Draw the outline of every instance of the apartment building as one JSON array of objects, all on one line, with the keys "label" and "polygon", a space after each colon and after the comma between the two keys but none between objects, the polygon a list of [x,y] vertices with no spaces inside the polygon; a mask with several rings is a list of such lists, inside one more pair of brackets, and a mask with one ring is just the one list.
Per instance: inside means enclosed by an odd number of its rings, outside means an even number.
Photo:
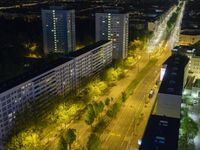
[{"label": "apartment building", "polygon": [[71,52],[75,50],[75,43],[76,45],[75,38],[75,12],[74,10],[67,10],[62,7],[58,7],[53,6],[55,7],[50,7],[50,9],[43,9],[42,12],[42,17],[43,37],[43,42],[44,52],[45,54],[54,53],[62,53],[66,54]]},{"label": "apartment building", "polygon": [[37,66],[33,67],[30,71],[23,74],[11,80],[1,83],[0,88],[0,143],[5,140],[7,136],[11,130],[15,121],[16,113],[23,111],[26,106],[31,102],[38,102],[38,100],[40,104],[38,107],[43,107],[48,106],[49,101],[48,100],[52,97],[58,95],[63,95],[69,93],[69,91],[78,89],[83,82],[86,81],[85,79],[99,72],[107,65],[112,62],[112,41],[100,41],[96,43],[69,54],[50,63],[41,66]]},{"label": "apartment building", "polygon": [[[76,51],[68,55],[75,60],[75,64],[76,72],[75,70],[76,78],[76,87],[79,88],[87,79],[90,75],[93,75],[99,73],[104,67],[112,62],[112,51],[109,50],[112,50],[112,43],[111,41],[106,44],[105,43],[104,41],[100,41],[93,45],[91,45],[89,46]],[[100,44],[101,46],[104,42],[104,47],[101,47]]]},{"label": "apartment building", "polygon": [[109,40],[113,41],[113,59],[123,59],[127,57],[128,53],[128,34],[129,18],[129,14],[127,13],[123,13],[119,12],[116,10],[106,10],[105,12],[101,13],[96,13],[96,41],[103,40]]}]

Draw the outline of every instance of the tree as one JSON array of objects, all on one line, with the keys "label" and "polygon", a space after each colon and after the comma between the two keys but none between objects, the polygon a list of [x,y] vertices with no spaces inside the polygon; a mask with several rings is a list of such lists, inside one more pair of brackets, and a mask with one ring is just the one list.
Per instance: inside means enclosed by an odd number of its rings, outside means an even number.
[{"label": "tree", "polygon": [[95,102],[93,102],[93,106],[95,113],[95,117],[98,117],[99,113],[101,113],[103,111],[104,107],[104,104],[101,100],[99,103]]},{"label": "tree", "polygon": [[66,133],[63,137],[65,141],[65,142],[63,140],[64,144],[66,142],[67,143],[69,147],[69,150],[71,150],[71,145],[76,139],[76,133],[75,135],[76,130],[74,129],[70,129],[72,128],[68,129]]},{"label": "tree", "polygon": [[187,105],[191,105],[192,103],[192,102],[191,98],[190,98],[186,96],[185,95],[182,99],[183,103],[185,103]]},{"label": "tree", "polygon": [[109,83],[114,81],[117,80],[118,76],[118,75],[117,71],[113,68],[110,68],[106,71],[105,76],[104,78],[106,82],[107,81]]},{"label": "tree", "polygon": [[181,135],[178,142],[178,149],[181,150],[195,150],[195,147],[194,142],[189,142],[187,136],[185,135]]},{"label": "tree", "polygon": [[101,100],[99,103],[99,107],[100,113],[103,111],[105,106],[103,102]]},{"label": "tree", "polygon": [[107,97],[104,103],[105,103],[105,104],[107,107],[110,103],[110,99]]},{"label": "tree", "polygon": [[98,136],[94,133],[92,133],[89,138],[89,139],[87,143],[87,149],[90,150],[100,150],[101,149],[100,140]]},{"label": "tree", "polygon": [[87,88],[90,99],[92,99],[101,94],[101,92],[99,88],[99,87],[92,83],[90,83]]},{"label": "tree", "polygon": [[181,121],[180,137],[179,140],[178,146],[180,150],[195,150],[194,142],[193,140],[196,135],[197,135],[198,131],[198,126],[187,114]]},{"label": "tree", "polygon": [[88,84],[86,88],[86,92],[85,94],[89,96],[87,97],[91,100],[94,99],[98,96],[102,94],[103,91],[107,88],[107,84],[103,81],[98,80],[100,79],[95,79],[97,80],[92,81],[89,83]]},{"label": "tree", "polygon": [[107,114],[109,117],[113,117],[117,115],[117,114],[120,109],[120,103],[115,103],[112,107],[107,113]]},{"label": "tree", "polygon": [[181,128],[183,132],[183,136],[184,134],[190,139],[194,139],[195,135],[196,136],[198,132],[198,127],[197,123],[194,122],[194,120],[187,116],[183,118],[181,122]]},{"label": "tree", "polygon": [[88,104],[86,113],[85,114],[85,121],[88,125],[92,125],[92,124],[94,121],[95,116],[95,112],[94,108],[92,104]]},{"label": "tree", "polygon": [[100,108],[98,103],[97,102],[93,102],[93,106],[95,114],[95,118],[96,117],[98,116],[100,112]]},{"label": "tree", "polygon": [[103,91],[107,88],[107,84],[105,82],[101,81],[100,81],[96,83],[96,87],[97,85],[100,90],[102,94],[102,90]]},{"label": "tree", "polygon": [[6,149],[13,150],[30,150],[28,149],[34,150],[38,149],[40,139],[39,134],[38,132],[33,130],[34,129],[28,129],[24,131],[22,131],[16,135],[12,137],[10,141],[7,143],[6,148]]},{"label": "tree", "polygon": [[66,141],[63,136],[60,137],[59,146],[59,150],[67,150],[68,149],[68,145]]},{"label": "tree", "polygon": [[132,67],[135,61],[136,60],[132,57],[128,57],[124,62],[125,67]]},{"label": "tree", "polygon": [[129,43],[129,50],[132,50],[130,51],[138,49],[143,49],[144,45],[144,44],[141,40],[137,39],[135,39],[135,40]]},{"label": "tree", "polygon": [[122,102],[125,102],[126,101],[128,97],[126,92],[124,92],[126,91],[122,92]]}]

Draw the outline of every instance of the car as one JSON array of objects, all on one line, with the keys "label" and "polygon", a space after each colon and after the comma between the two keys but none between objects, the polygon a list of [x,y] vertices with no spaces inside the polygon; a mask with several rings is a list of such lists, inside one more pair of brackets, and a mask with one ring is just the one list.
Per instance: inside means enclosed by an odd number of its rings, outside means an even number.
[{"label": "car", "polygon": [[147,97],[152,98],[154,96],[155,90],[153,89],[151,89],[149,93],[149,96]]}]

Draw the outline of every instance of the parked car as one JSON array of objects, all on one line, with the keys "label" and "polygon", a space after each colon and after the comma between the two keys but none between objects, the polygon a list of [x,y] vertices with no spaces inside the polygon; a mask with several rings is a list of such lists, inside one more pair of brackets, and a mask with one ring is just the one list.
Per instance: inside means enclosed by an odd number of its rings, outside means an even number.
[{"label": "parked car", "polygon": [[153,90],[152,88],[149,93],[149,96],[147,97],[152,98],[154,96],[155,92],[154,88]]}]

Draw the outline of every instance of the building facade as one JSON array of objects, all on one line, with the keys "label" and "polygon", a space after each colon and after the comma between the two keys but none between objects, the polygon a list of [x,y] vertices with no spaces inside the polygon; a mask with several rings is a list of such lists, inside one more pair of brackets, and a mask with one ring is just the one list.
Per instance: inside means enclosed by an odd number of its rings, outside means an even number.
[{"label": "building facade", "polygon": [[193,56],[192,58],[191,56],[190,63],[190,69],[189,72],[190,70],[190,75],[193,76],[195,76],[195,78],[200,78],[200,56]]},{"label": "building facade", "polygon": [[128,38],[129,20],[129,14],[127,13],[121,13],[115,12],[109,11],[111,12],[97,13],[96,14],[96,41],[103,40],[112,40],[113,42],[113,59],[123,59],[127,57],[128,53]]},{"label": "building facade", "polygon": [[172,53],[177,54],[184,55],[188,57],[189,59],[189,69],[188,67],[189,74],[191,77],[200,78],[200,52],[199,50],[194,48],[190,46],[179,46],[175,47],[173,50],[172,48]]},{"label": "building facade", "polygon": [[62,95],[66,94],[70,91],[78,89],[85,79],[99,72],[107,65],[112,62],[112,41],[99,41],[99,42],[79,50],[71,53],[63,58],[60,58],[50,64],[47,64],[46,67],[42,66],[42,67],[20,76],[15,79],[11,81],[6,82],[0,86],[0,141],[4,141],[11,130],[13,126],[17,112],[22,112],[30,102],[34,102],[39,101],[40,107],[48,106],[48,100],[52,97],[58,95]]},{"label": "building facade", "polygon": [[200,41],[200,30],[197,31],[193,30],[183,30],[182,32],[181,30],[179,41],[179,45],[192,45]]},{"label": "building facade", "polygon": [[50,7],[50,9],[48,9],[42,10],[42,17],[43,37],[43,42],[44,52],[45,54],[54,53],[62,53],[66,54],[75,50],[75,43],[76,45],[75,36],[75,11],[73,10],[65,10],[64,8],[60,7]]},{"label": "building facade", "polygon": [[82,50],[78,50],[68,55],[74,60],[75,69],[76,69],[75,73],[76,79],[76,85],[75,83],[76,89],[79,89],[80,85],[81,85],[86,82],[89,76],[94,75],[100,72],[104,67],[112,62],[112,41],[109,42],[102,47],[103,46],[97,46],[95,45],[100,45],[104,43],[104,41],[100,41],[93,45],[80,49]]},{"label": "building facade", "polygon": [[186,56],[180,55],[171,55],[166,61],[161,69],[161,75],[163,76],[161,79],[161,85],[158,94],[158,99],[156,115],[163,116],[165,116],[175,118],[180,118],[180,112],[181,108],[182,96],[183,90],[186,83],[187,78],[188,74],[188,64],[189,60]]}]

